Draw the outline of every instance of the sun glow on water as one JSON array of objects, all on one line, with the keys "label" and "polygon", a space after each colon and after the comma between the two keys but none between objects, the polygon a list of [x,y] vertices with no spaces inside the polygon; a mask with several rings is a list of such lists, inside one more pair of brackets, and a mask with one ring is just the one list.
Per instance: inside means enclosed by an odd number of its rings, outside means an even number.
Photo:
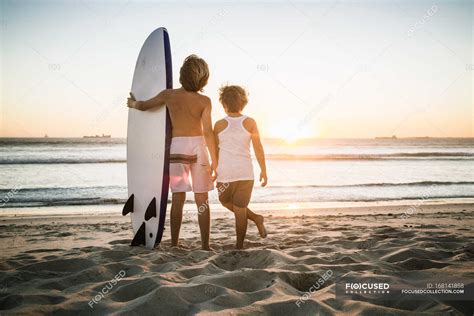
[{"label": "sun glow on water", "polygon": [[299,209],[299,205],[295,203],[290,203],[289,205],[288,203],[288,208],[292,210],[294,210]]}]

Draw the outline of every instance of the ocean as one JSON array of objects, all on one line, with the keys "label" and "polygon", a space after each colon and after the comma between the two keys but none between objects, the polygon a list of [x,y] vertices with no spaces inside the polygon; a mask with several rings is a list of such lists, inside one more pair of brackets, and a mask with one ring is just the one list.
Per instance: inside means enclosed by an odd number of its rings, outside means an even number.
[{"label": "ocean", "polygon": [[[474,139],[470,138],[408,138],[404,139],[311,139],[290,143],[274,139],[267,139],[263,141],[267,157],[269,184],[265,189],[255,184],[251,205],[261,205],[276,204],[291,207],[345,203],[388,203],[418,200],[433,200],[454,201],[474,198]],[[102,139],[64,138],[0,138],[0,208],[0,212],[14,208],[42,208],[67,206],[116,205],[124,203],[127,198],[126,163],[126,140],[119,138]],[[210,194],[210,204],[218,204],[216,191]],[[260,173],[255,160],[255,176]],[[188,203],[192,203],[193,197],[188,193]]]}]

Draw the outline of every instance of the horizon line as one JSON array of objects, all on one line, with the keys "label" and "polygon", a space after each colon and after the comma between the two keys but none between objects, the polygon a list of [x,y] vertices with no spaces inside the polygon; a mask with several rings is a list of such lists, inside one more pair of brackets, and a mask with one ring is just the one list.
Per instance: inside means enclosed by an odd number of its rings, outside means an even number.
[{"label": "horizon line", "polygon": [[[405,136],[401,137],[397,136],[396,137],[390,136],[374,136],[372,137],[309,137],[299,138],[292,142],[295,142],[307,140],[322,139],[373,139],[386,140],[409,139],[450,139],[454,138],[461,139],[474,139],[474,136],[442,136],[444,137],[436,136]],[[18,138],[27,139],[125,139],[128,137],[124,136],[97,137],[71,136],[12,136],[0,136],[0,139],[20,139]],[[285,140],[284,138],[278,137],[268,137],[262,136],[261,139],[274,140]]]}]

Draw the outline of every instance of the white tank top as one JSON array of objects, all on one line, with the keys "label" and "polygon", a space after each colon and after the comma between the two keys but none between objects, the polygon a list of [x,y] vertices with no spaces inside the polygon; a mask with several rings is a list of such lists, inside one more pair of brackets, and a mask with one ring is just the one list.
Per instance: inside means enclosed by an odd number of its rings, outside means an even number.
[{"label": "white tank top", "polygon": [[245,180],[254,180],[254,176],[250,150],[251,134],[247,131],[243,125],[243,121],[248,117],[243,115],[238,117],[232,117],[228,116],[224,118],[227,122],[227,126],[223,131],[218,134],[219,146],[219,159],[217,171],[217,182],[229,182]]}]

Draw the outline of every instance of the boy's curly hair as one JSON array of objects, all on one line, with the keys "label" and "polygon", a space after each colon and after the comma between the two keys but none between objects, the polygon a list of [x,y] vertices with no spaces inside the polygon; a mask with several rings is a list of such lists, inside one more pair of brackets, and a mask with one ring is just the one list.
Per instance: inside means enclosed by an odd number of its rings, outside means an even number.
[{"label": "boy's curly hair", "polygon": [[248,102],[247,95],[248,95],[245,89],[239,86],[235,85],[224,85],[219,90],[219,100],[223,106],[227,109],[228,112],[238,112],[242,111]]},{"label": "boy's curly hair", "polygon": [[180,77],[179,81],[185,90],[194,92],[203,91],[204,85],[205,87],[207,83],[209,78],[209,69],[207,63],[201,58],[196,55],[192,54],[185,59],[182,66],[180,70]]}]

